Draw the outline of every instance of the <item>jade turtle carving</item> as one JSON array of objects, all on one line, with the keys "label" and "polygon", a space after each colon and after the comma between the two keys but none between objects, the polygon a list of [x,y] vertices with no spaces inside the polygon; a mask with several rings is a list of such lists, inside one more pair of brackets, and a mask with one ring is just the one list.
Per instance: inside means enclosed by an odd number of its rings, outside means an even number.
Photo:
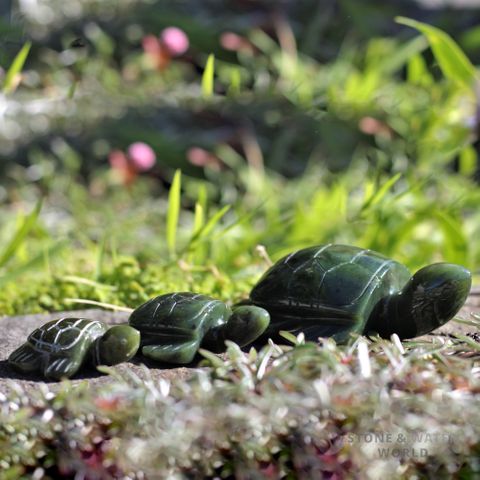
[{"label": "jade turtle carving", "polygon": [[140,335],[135,329],[127,325],[117,325],[110,328],[103,322],[90,320],[83,318],[64,318],[48,322],[32,332],[25,343],[15,350],[9,357],[8,361],[16,369],[24,373],[30,373],[39,371],[47,378],[57,380],[75,375],[85,362],[89,361],[95,366],[102,364],[107,365],[114,365],[131,359],[137,351],[140,343]]},{"label": "jade turtle carving", "polygon": [[303,331],[307,339],[315,340],[319,337],[333,337],[338,341],[345,341],[351,333],[367,334],[376,333],[385,338],[396,332],[402,339],[422,335],[430,332],[453,318],[464,303],[471,287],[471,273],[462,266],[446,263],[437,263],[424,267],[412,275],[405,266],[376,252],[352,246],[329,244],[299,250],[281,259],[266,272],[251,292],[248,303],[266,309],[271,317],[271,321],[262,339],[278,337],[278,331],[285,330],[297,333]]},{"label": "jade turtle carving", "polygon": [[182,364],[191,363],[200,347],[217,353],[225,351],[225,340],[230,340],[241,346],[251,343],[264,332],[268,325],[270,318],[268,312],[261,308],[254,306],[238,306],[232,310],[223,302],[201,294],[186,292],[164,294],[154,298],[135,309],[129,319],[129,324],[141,333],[141,351],[144,356],[153,360],[167,363]]}]

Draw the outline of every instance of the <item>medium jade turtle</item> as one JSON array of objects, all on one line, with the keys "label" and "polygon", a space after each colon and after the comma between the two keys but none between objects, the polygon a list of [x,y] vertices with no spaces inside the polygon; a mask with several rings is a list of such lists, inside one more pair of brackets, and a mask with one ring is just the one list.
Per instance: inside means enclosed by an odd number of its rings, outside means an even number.
[{"label": "medium jade turtle", "polygon": [[161,295],[152,299],[135,309],[129,319],[129,324],[141,333],[141,351],[144,356],[153,360],[167,363],[182,364],[190,363],[200,347],[218,353],[225,351],[225,340],[230,340],[241,346],[251,343],[266,330],[270,318],[268,312],[261,308],[254,306],[241,306],[231,309],[223,302],[201,294],[188,292],[180,292]]},{"label": "medium jade turtle", "polygon": [[351,333],[365,334],[376,333],[385,338],[395,333],[402,339],[426,334],[447,322],[455,315],[464,303],[471,287],[471,273],[462,266],[446,263],[431,264],[417,271],[413,276],[405,266],[374,251],[346,245],[330,244],[303,249],[292,253],[281,259],[269,269],[251,291],[250,298],[246,303],[264,308],[270,313],[271,321],[262,338],[278,338],[278,331],[285,330],[294,333],[304,332],[306,339],[315,340],[319,337],[333,337],[340,342],[345,341]]},{"label": "medium jade turtle", "polygon": [[128,325],[117,325],[110,328],[104,322],[90,320],[83,318],[60,318],[46,323],[32,332],[25,343],[13,352],[9,357],[8,361],[16,369],[24,373],[39,371],[47,378],[57,380],[73,376],[88,359],[95,366],[102,364],[107,365],[114,365],[131,359],[137,351],[140,343],[140,333]]}]

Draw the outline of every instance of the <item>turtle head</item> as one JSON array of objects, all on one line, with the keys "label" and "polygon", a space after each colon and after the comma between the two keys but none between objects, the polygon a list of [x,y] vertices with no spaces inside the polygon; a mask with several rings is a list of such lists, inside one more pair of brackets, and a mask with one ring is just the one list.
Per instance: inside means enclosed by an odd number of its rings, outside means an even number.
[{"label": "turtle head", "polygon": [[240,346],[248,345],[257,339],[267,328],[270,322],[270,315],[265,309],[255,306],[241,306],[235,307],[225,327],[225,339],[230,340],[236,343]]},{"label": "turtle head", "polygon": [[127,325],[117,325],[110,328],[104,335],[97,339],[94,345],[94,361],[95,365],[115,365],[130,360],[136,353],[140,344],[140,333],[132,327]]},{"label": "turtle head", "polygon": [[467,269],[459,265],[447,263],[437,263],[425,267],[416,272],[407,283],[400,294],[395,295],[393,300],[388,301],[389,308],[385,311],[384,320],[389,325],[387,334],[396,333],[402,338],[410,338],[428,333],[452,319],[464,304],[471,288],[471,274]]}]

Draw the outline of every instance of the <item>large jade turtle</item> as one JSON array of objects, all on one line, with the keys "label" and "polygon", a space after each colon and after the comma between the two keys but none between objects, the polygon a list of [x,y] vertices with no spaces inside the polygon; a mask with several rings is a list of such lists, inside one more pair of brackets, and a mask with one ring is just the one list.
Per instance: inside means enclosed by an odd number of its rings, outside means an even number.
[{"label": "large jade turtle", "polygon": [[129,324],[141,333],[141,351],[143,355],[156,361],[179,364],[190,363],[200,347],[215,352],[221,352],[225,350],[225,340],[230,340],[241,346],[251,343],[264,332],[269,322],[269,315],[264,309],[254,306],[239,306],[232,310],[223,302],[201,294],[188,292],[166,294],[153,298],[133,311],[129,319]]},{"label": "large jade turtle", "polygon": [[306,339],[315,340],[319,337],[333,337],[340,341],[345,341],[351,333],[376,333],[385,338],[396,332],[401,338],[409,338],[428,333],[453,318],[464,303],[471,287],[471,276],[469,271],[462,266],[446,263],[438,263],[426,266],[412,275],[405,266],[374,251],[345,245],[327,244],[304,249],[292,253],[281,259],[269,269],[251,291],[249,303],[266,309],[272,318],[263,338],[278,338],[278,331],[285,330],[295,333],[304,332]]},{"label": "large jade turtle", "polygon": [[139,332],[127,325],[117,325],[110,328],[104,322],[90,320],[83,318],[60,318],[46,323],[32,332],[25,343],[13,352],[9,357],[8,361],[16,369],[24,373],[39,371],[47,378],[58,380],[62,378],[71,378],[87,360],[95,366],[102,364],[107,365],[114,365],[128,360],[134,356],[138,349],[140,340]]}]

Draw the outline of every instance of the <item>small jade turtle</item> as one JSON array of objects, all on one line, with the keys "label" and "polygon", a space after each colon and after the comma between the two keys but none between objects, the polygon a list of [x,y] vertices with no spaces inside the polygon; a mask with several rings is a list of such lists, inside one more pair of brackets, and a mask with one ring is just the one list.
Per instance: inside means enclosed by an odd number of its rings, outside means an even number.
[{"label": "small jade turtle", "polygon": [[114,365],[131,359],[137,351],[140,343],[140,333],[128,325],[117,325],[110,328],[104,322],[90,320],[83,318],[63,318],[48,322],[33,331],[29,336],[26,342],[10,355],[8,361],[16,369],[24,373],[39,371],[47,378],[58,380],[62,378],[69,378],[75,374],[86,361],[90,361],[94,366],[101,365]]},{"label": "small jade turtle", "polygon": [[249,301],[243,303],[262,307],[270,313],[271,321],[262,339],[278,337],[278,332],[284,330],[296,333],[303,331],[307,339],[315,340],[319,337],[333,337],[339,342],[347,340],[350,333],[368,334],[376,333],[385,338],[396,332],[400,338],[410,338],[428,333],[447,322],[457,313],[464,303],[471,287],[471,273],[462,266],[446,263],[431,264],[417,271],[413,276],[405,266],[374,251],[346,245],[327,244],[304,249],[292,253],[281,259],[268,270],[252,290]]},{"label": "small jade turtle", "polygon": [[270,319],[268,312],[261,308],[254,306],[241,306],[231,309],[223,302],[201,294],[186,292],[164,294],[154,298],[135,309],[129,319],[129,324],[141,333],[141,352],[145,357],[162,362],[180,364],[190,363],[200,347],[218,353],[225,351],[225,340],[230,340],[241,346],[251,343],[265,331]]}]

